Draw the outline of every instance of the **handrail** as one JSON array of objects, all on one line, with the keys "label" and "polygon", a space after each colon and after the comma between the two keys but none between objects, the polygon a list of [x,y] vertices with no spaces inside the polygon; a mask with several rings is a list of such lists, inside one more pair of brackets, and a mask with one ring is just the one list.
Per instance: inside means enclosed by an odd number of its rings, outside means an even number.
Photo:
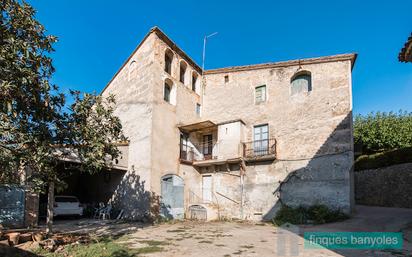
[{"label": "handrail", "polygon": [[276,139],[274,138],[268,138],[270,139],[257,140],[245,142],[243,144],[243,156],[247,158],[251,158],[264,156],[271,155],[276,155]]}]

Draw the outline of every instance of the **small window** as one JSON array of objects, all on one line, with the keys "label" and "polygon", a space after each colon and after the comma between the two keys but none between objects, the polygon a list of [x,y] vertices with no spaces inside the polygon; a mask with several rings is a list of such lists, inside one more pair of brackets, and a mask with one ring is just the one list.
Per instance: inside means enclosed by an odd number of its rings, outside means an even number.
[{"label": "small window", "polygon": [[255,103],[259,103],[267,101],[266,100],[266,86],[264,85],[260,86],[259,86],[255,88]]},{"label": "small window", "polygon": [[129,82],[132,78],[133,73],[136,68],[136,61],[132,61],[129,66],[128,73],[128,80]]},{"label": "small window", "polygon": [[181,62],[180,65],[179,79],[180,83],[181,81],[184,85],[185,83],[186,68],[187,68],[185,63],[183,62]]},{"label": "small window", "polygon": [[224,78],[224,82],[227,83],[229,82],[229,75],[225,75]]},{"label": "small window", "polygon": [[304,72],[300,72],[294,75],[291,80],[291,95],[295,95],[304,92],[309,92],[312,90],[311,77],[311,73],[307,71],[302,71]]},{"label": "small window", "polygon": [[192,89],[195,93],[196,91],[196,87],[197,79],[197,75],[194,73],[193,72],[192,79]]},{"label": "small window", "polygon": [[164,87],[164,100],[169,103],[170,103],[171,87],[167,82],[165,82]]},{"label": "small window", "polygon": [[199,117],[201,113],[201,106],[198,102],[196,105],[196,113]]},{"label": "small window", "polygon": [[168,49],[165,53],[165,67],[164,69],[167,73],[171,74],[172,63],[173,59],[173,53]]}]

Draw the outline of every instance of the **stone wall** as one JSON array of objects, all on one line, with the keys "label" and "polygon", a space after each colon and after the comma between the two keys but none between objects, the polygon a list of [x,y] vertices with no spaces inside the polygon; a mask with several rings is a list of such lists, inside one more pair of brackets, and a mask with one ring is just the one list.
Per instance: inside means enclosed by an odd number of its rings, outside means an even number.
[{"label": "stone wall", "polygon": [[355,172],[355,197],[357,205],[358,204],[389,207],[412,208],[412,163],[406,163],[377,169],[365,170]]},{"label": "stone wall", "polygon": [[[206,71],[202,77],[199,68],[166,36],[158,32],[149,34],[110,83],[103,95],[114,93],[118,102],[116,113],[121,119],[126,134],[130,141],[129,147],[128,170],[119,192],[127,193],[152,191],[161,195],[161,177],[172,174],[182,177],[185,184],[185,203],[187,208],[190,191],[202,196],[202,174],[213,175],[213,208],[217,208],[222,216],[253,219],[270,218],[279,204],[279,194],[275,191],[282,185],[281,200],[290,205],[322,203],[349,212],[351,204],[351,174],[353,162],[351,74],[353,55],[335,59],[327,57],[299,62],[290,62],[274,67],[238,69],[234,68],[223,71]],[[205,170],[199,171],[192,166],[179,161],[180,125],[210,120],[217,124],[238,119],[244,121],[239,137],[244,141],[253,141],[253,126],[268,123],[270,137],[277,139],[275,162],[247,163],[243,184],[239,176],[241,170],[221,171],[219,167],[212,165]],[[312,91],[291,97],[290,82],[294,74],[302,69],[312,73]],[[255,86],[267,85],[267,101],[255,105]],[[164,58],[166,50],[173,53],[172,74],[164,72]],[[163,100],[164,84],[166,80],[173,84],[171,104]],[[179,67],[183,61],[187,66],[185,83],[179,82]],[[143,209],[146,205],[129,202],[125,196],[126,207]],[[198,74],[198,83],[194,92],[191,88],[192,73]],[[196,114],[196,104],[202,104],[202,116]],[[241,198],[244,202],[243,211],[240,205]]]},{"label": "stone wall", "polygon": [[[272,218],[280,203],[279,196],[284,203],[292,206],[322,204],[347,212],[351,211],[351,178],[353,162],[352,129],[351,68],[351,60],[300,65],[286,65],[282,67],[244,70],[219,73],[219,71],[205,74],[204,114],[203,119],[219,122],[241,118],[245,123],[245,141],[253,140],[253,127],[262,124],[269,124],[269,138],[276,138],[276,162],[247,164],[244,185],[244,216],[249,219]],[[290,83],[292,76],[299,70],[311,71],[312,77],[312,92],[292,96],[290,92]],[[255,87],[266,84],[267,92],[267,100],[263,103],[255,104],[254,99]],[[220,190],[225,184],[233,186],[232,178],[225,181],[222,176],[215,188]],[[239,207],[228,202],[225,208],[234,215],[238,214]],[[239,190],[225,190],[229,198],[239,199]],[[282,183],[281,196],[277,191]],[[227,75],[230,81],[224,80]]]}]

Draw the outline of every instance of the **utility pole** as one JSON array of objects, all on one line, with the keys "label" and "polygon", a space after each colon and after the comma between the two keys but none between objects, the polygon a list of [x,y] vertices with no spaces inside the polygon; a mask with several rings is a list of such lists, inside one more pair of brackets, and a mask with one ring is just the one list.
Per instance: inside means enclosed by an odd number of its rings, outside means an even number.
[{"label": "utility pole", "polygon": [[205,67],[205,63],[206,47],[207,39],[218,34],[218,32],[215,32],[209,35],[204,37],[203,51],[202,66],[202,75]]},{"label": "utility pole", "polygon": [[201,105],[203,108],[203,97],[205,90],[205,79],[203,75],[205,67],[206,48],[207,39],[218,34],[218,32],[215,32],[211,34],[204,37],[203,48],[202,63],[202,67],[201,73],[202,71],[202,75],[201,96]]}]

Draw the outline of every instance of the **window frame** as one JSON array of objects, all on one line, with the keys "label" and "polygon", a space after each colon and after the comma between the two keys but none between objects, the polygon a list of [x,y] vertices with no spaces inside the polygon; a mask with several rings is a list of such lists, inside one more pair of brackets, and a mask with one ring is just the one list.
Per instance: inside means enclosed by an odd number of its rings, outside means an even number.
[{"label": "window frame", "polygon": [[[172,69],[174,56],[173,52],[169,49],[166,49],[164,59],[164,71],[170,75],[172,75]],[[169,59],[169,63],[168,61]]]},{"label": "window frame", "polygon": [[[164,81],[163,94],[163,100],[168,103],[171,104],[171,98],[172,86],[166,81]],[[167,93],[166,88],[168,88],[168,95],[165,94]],[[167,96],[167,100],[166,97],[166,95]]]},{"label": "window frame", "polygon": [[[269,149],[270,133],[269,126],[268,122],[263,124],[255,125],[253,127],[253,150],[255,155],[265,155],[269,153]],[[260,139],[256,139],[256,129],[259,128],[260,130]],[[262,132],[262,128],[263,128],[266,127],[266,132]],[[262,139],[264,134],[266,135],[266,138]]]},{"label": "window frame", "polygon": [[[256,86],[254,89],[254,100],[255,104],[259,104],[264,103],[266,102],[268,97],[267,86],[268,85],[264,84],[262,85]],[[259,89],[260,89],[263,88],[264,99],[263,99],[259,101],[257,99],[257,93]]]},{"label": "window frame", "polygon": [[201,114],[201,104],[200,103],[196,103],[195,110],[196,113],[200,118]]},{"label": "window frame", "polygon": [[[184,84],[185,84],[186,80],[187,66],[185,62],[183,61],[181,61],[179,67],[179,81]],[[182,70],[184,70],[184,71],[182,75]]]},{"label": "window frame", "polygon": [[191,89],[192,91],[197,93],[197,86],[198,76],[194,71],[192,74],[191,87]]},{"label": "window frame", "polygon": [[[303,70],[296,73],[291,77],[290,82],[290,96],[295,96],[299,95],[303,93],[310,94],[313,90],[313,77],[311,72],[307,70]],[[302,91],[304,90],[294,92],[293,87],[295,81],[299,79],[303,79],[303,77],[307,77],[309,78],[308,80],[307,91]]]}]

